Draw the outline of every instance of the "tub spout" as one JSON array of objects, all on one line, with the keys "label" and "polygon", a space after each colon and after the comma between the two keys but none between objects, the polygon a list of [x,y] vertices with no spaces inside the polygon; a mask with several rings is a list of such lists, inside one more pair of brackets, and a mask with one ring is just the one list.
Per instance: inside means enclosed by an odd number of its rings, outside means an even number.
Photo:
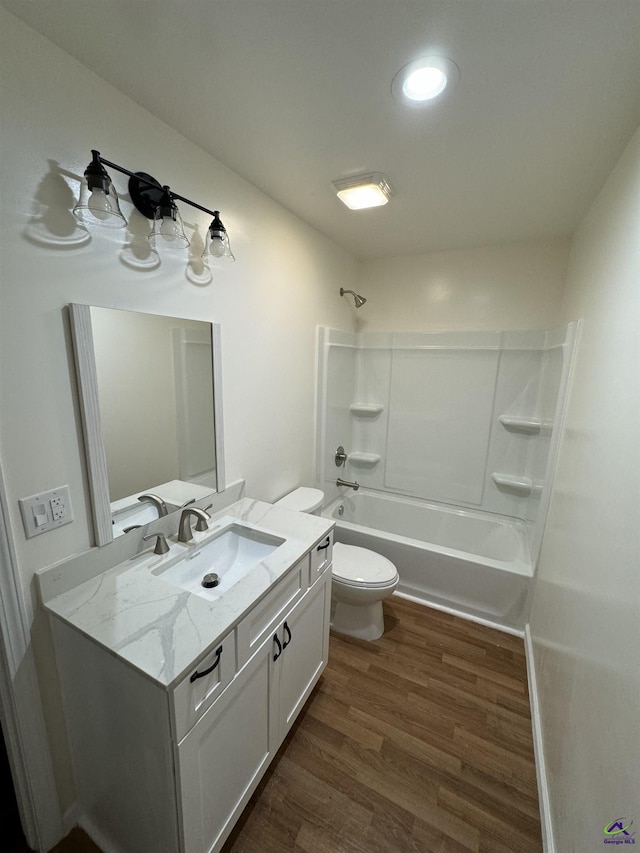
[{"label": "tub spout", "polygon": [[360,488],[359,483],[355,482],[350,482],[339,478],[336,481],[336,485],[339,487],[343,486],[352,488],[355,492]]}]

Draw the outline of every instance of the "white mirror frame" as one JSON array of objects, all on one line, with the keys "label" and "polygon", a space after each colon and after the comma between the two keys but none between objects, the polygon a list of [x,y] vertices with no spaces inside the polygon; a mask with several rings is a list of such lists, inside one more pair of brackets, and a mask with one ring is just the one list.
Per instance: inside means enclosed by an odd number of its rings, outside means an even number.
[{"label": "white mirror frame", "polygon": [[[111,508],[106,453],[101,425],[97,377],[93,335],[89,305],[69,303],[69,312],[73,342],[78,389],[84,436],[84,441],[92,509],[95,544],[101,546],[113,541]],[[214,395],[214,433],[216,468],[216,492],[222,492],[225,488],[223,437],[221,349],[221,329],[219,324],[211,324]]]}]

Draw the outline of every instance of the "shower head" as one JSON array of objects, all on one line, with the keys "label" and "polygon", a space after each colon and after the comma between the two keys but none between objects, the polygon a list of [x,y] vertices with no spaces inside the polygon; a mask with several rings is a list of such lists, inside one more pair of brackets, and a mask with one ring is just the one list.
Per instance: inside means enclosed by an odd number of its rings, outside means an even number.
[{"label": "shower head", "polygon": [[343,296],[347,293],[352,294],[354,298],[355,307],[358,308],[365,304],[367,300],[366,298],[362,296],[357,294],[352,290],[345,290],[344,288],[340,288],[340,295]]}]

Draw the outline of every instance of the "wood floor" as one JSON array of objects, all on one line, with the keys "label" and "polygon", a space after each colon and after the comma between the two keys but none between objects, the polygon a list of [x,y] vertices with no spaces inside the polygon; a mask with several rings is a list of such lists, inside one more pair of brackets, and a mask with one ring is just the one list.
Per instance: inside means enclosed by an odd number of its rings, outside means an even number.
[{"label": "wood floor", "polygon": [[[100,849],[91,840],[80,828],[74,828],[65,838],[50,851],[50,853],[101,853]],[[14,841],[8,848],[0,847],[3,853],[34,853],[22,838],[20,841]]]},{"label": "wood floor", "polygon": [[[223,853],[468,853],[541,853],[542,848],[523,640],[395,597],[385,603],[385,636],[376,642],[357,641],[331,634],[329,663],[320,682],[225,845]],[[78,829],[55,849],[55,853],[100,853]]]},{"label": "wood floor", "polygon": [[541,853],[542,847],[523,640],[395,597],[385,603],[385,636],[372,643],[331,635],[329,664],[321,681],[224,848],[224,853],[414,853]]}]

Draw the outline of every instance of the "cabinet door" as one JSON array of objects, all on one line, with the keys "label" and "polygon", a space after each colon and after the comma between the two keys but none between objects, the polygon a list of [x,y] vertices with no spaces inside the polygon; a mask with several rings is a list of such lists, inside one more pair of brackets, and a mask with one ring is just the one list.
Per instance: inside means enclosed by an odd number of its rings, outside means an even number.
[{"label": "cabinet door", "polygon": [[292,611],[278,632],[282,645],[282,652],[273,666],[275,678],[273,692],[278,708],[272,707],[278,721],[278,746],[283,740],[326,665],[328,648],[328,617],[330,602],[330,584],[331,576],[328,572],[324,580],[316,584]]},{"label": "cabinet door", "polygon": [[219,850],[270,761],[273,753],[270,735],[269,687],[272,644],[270,639],[258,651],[227,689],[197,723],[178,746],[178,765],[182,831],[185,853],[214,853]]}]

